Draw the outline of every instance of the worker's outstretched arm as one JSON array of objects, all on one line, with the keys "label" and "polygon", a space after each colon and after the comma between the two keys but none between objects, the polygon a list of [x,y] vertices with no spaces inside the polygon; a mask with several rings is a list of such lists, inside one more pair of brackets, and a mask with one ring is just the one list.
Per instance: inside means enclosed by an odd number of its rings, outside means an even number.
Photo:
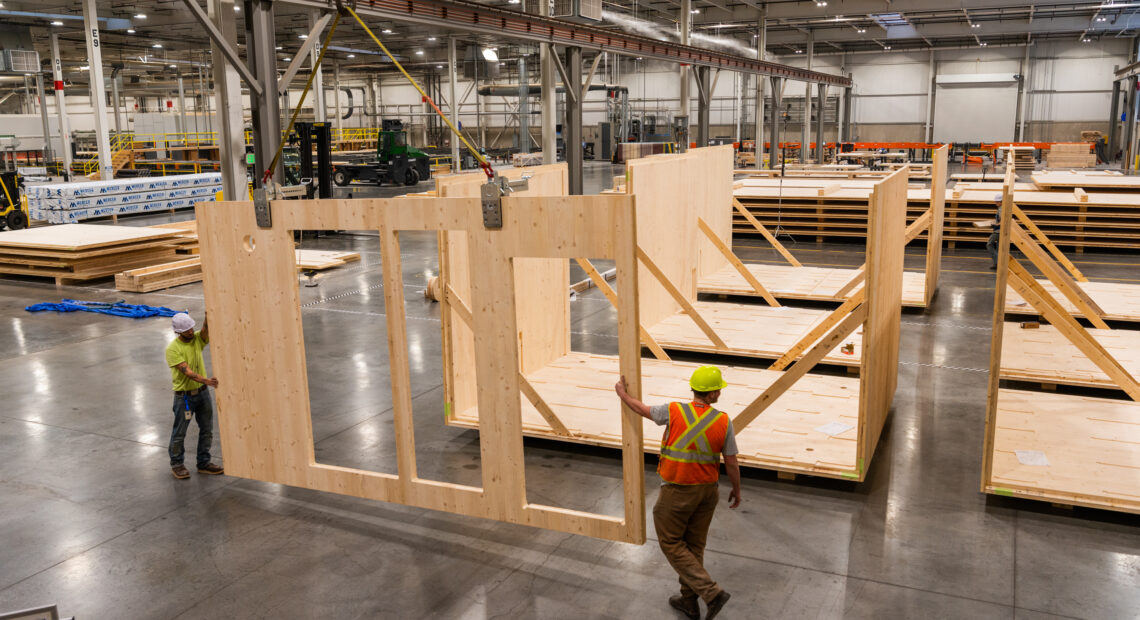
[{"label": "worker's outstretched arm", "polygon": [[619,381],[615,386],[615,390],[620,399],[632,410],[639,415],[650,420],[650,407],[628,393],[628,388],[625,377],[623,375]]},{"label": "worker's outstretched arm", "polygon": [[735,509],[740,505],[741,499],[741,478],[737,455],[724,455],[724,460],[727,474],[732,485],[732,489],[729,495],[730,508]]}]

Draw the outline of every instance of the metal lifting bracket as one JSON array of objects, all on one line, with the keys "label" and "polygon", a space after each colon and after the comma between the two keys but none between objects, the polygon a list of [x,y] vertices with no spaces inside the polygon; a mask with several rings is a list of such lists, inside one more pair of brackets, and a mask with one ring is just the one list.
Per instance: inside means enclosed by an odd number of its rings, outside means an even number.
[{"label": "metal lifting bracket", "polygon": [[503,225],[502,212],[502,198],[517,190],[529,190],[529,175],[517,180],[510,180],[500,175],[481,186],[481,201],[484,226],[489,229],[501,229]]}]

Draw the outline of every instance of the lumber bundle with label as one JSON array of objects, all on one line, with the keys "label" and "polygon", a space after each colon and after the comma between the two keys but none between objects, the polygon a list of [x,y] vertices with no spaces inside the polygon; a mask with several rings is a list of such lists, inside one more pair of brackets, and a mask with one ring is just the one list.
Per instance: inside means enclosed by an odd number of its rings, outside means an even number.
[{"label": "lumber bundle with label", "polygon": [[41,185],[29,187],[27,192],[29,211],[32,218],[58,224],[73,223],[92,218],[193,207],[198,202],[213,201],[217,192],[221,190],[221,173],[202,173],[197,174]]}]

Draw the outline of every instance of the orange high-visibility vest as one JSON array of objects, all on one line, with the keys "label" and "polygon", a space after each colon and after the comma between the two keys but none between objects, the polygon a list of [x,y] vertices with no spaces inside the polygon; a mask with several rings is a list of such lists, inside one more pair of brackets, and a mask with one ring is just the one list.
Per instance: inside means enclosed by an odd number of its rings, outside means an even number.
[{"label": "orange high-visibility vest", "polygon": [[674,402],[669,404],[669,419],[661,445],[658,472],[666,482],[685,485],[715,483],[719,477],[719,465],[729,423],[729,416],[706,405]]}]

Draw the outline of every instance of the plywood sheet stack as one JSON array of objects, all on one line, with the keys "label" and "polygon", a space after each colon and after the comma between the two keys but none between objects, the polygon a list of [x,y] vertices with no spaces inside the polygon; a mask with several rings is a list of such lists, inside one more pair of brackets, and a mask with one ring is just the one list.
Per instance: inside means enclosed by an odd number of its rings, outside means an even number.
[{"label": "plywood sheet stack", "polygon": [[1054,144],[1050,149],[1047,156],[1047,168],[1090,168],[1095,167],[1097,162],[1096,155],[1090,151],[1090,144],[1086,142],[1080,143],[1062,143]]},{"label": "plywood sheet stack", "polygon": [[1034,155],[1035,149],[1032,147],[1022,147],[1012,146],[1008,149],[1013,153],[1013,165],[1015,170],[1020,171],[1031,171],[1035,170],[1037,162]]},{"label": "plywood sheet stack", "polygon": [[53,278],[58,285],[107,277],[125,269],[149,266],[170,261],[176,257],[173,239],[178,232],[170,230],[75,224],[0,232],[0,273]]},{"label": "plywood sheet stack", "polygon": [[41,185],[29,187],[27,193],[31,218],[57,224],[75,223],[94,218],[192,207],[199,202],[213,201],[215,195],[221,188],[221,173],[198,174]]},{"label": "plywood sheet stack", "polygon": [[[121,272],[115,275],[116,290],[140,293],[150,292],[201,281],[203,277],[200,257],[196,256],[190,258]],[[351,262],[360,260],[360,254],[355,252],[308,250],[295,250],[298,269],[318,271],[339,267]]]}]

